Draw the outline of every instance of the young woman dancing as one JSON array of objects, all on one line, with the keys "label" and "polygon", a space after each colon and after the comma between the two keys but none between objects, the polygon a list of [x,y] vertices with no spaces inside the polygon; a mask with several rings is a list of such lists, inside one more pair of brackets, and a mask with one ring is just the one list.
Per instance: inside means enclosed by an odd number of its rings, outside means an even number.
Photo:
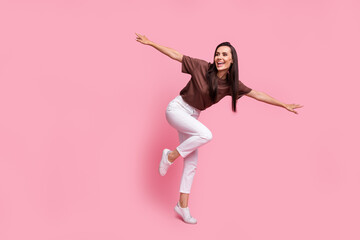
[{"label": "young woman dancing", "polygon": [[232,110],[236,113],[236,104],[238,99],[244,95],[269,104],[282,107],[289,111],[298,114],[294,109],[302,107],[300,104],[285,104],[275,99],[263,92],[253,90],[244,85],[239,79],[237,53],[233,46],[228,42],[223,42],[216,47],[214,55],[213,63],[191,57],[184,55],[173,49],[159,45],[151,41],[144,35],[137,34],[136,40],[143,44],[151,46],[173,59],[182,63],[182,72],[190,74],[191,78],[185,87],[181,90],[179,95],[168,104],[166,111],[166,116],[168,123],[178,131],[180,143],[174,150],[164,149],[162,155],[159,167],[159,172],[161,176],[165,175],[168,169],[179,156],[183,157],[184,161],[183,172],[180,185],[180,198],[174,210],[183,218],[184,222],[194,224],[198,221],[191,216],[188,206],[188,201],[191,187],[197,166],[198,156],[198,148],[208,142],[212,139],[212,132],[198,120],[201,111],[220,101],[224,97],[228,95],[232,97]]}]

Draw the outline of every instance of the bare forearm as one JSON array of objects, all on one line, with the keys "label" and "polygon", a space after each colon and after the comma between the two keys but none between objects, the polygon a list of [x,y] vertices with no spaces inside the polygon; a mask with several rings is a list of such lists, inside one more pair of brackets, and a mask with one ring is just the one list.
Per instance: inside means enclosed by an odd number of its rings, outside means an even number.
[{"label": "bare forearm", "polygon": [[253,98],[259,101],[260,101],[273,105],[285,108],[285,109],[294,113],[297,114],[297,113],[298,112],[293,109],[304,107],[298,104],[286,104],[279,101],[274,98],[263,92],[255,91],[256,90],[251,90],[246,96]]},{"label": "bare forearm", "polygon": [[182,54],[181,54],[177,51],[171,48],[159,45],[159,44],[152,42],[150,42],[149,45],[153,47],[162,53],[166,55],[175,60],[181,60],[182,58]]},{"label": "bare forearm", "polygon": [[137,41],[145,45],[149,45],[153,47],[162,53],[177,61],[182,62],[183,55],[174,49],[159,45],[154,42],[151,41],[144,35],[139,34],[135,33],[137,36],[136,41]]},{"label": "bare forearm", "polygon": [[285,104],[278,100],[274,98],[263,92],[259,92],[259,90],[256,94],[256,98],[255,99],[259,101],[260,101],[273,105],[281,107],[284,107],[285,109]]}]

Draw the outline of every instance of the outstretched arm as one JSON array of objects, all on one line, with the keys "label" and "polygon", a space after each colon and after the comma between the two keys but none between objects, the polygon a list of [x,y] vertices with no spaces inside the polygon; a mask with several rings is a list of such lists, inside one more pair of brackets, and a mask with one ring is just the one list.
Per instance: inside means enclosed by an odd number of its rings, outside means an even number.
[{"label": "outstretched arm", "polygon": [[298,113],[293,109],[304,107],[298,104],[286,104],[279,101],[270,96],[263,92],[252,90],[245,96],[251,97],[259,101],[260,101],[277,106],[282,107],[296,114]]},{"label": "outstretched arm", "polygon": [[145,45],[149,45],[153,47],[171,58],[180,62],[182,62],[183,54],[182,54],[175,50],[164,46],[159,45],[151,41],[144,35],[142,35],[135,33],[137,36],[136,41],[137,41]]}]

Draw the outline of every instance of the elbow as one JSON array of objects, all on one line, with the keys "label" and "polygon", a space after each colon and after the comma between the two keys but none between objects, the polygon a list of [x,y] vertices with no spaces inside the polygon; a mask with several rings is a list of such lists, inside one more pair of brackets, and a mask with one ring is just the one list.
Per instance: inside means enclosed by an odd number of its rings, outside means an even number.
[{"label": "elbow", "polygon": [[256,96],[257,100],[264,101],[266,99],[267,95],[263,92],[258,91],[256,94]]},{"label": "elbow", "polygon": [[170,57],[171,57],[171,58],[180,62],[182,62],[182,59],[183,55],[178,52],[173,53]]}]

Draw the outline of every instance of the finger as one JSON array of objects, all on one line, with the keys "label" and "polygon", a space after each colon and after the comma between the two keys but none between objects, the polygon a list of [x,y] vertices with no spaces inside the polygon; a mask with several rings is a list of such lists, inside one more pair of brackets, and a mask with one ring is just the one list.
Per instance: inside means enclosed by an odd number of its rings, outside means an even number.
[{"label": "finger", "polygon": [[293,109],[290,110],[290,111],[296,114],[298,113]]},{"label": "finger", "polygon": [[298,113],[293,109],[294,108],[289,107],[288,110],[296,114]]},{"label": "finger", "polygon": [[301,105],[297,104],[291,104],[291,107],[294,108],[298,108],[303,107]]}]

